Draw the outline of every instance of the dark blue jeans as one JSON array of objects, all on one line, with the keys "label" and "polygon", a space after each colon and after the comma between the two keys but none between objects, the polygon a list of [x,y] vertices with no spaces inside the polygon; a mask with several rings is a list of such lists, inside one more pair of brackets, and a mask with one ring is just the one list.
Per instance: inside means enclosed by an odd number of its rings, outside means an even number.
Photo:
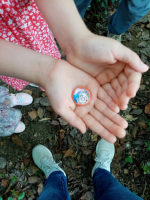
[{"label": "dark blue jeans", "polygon": [[[109,32],[114,34],[119,35],[127,31],[130,27],[132,25],[136,22],[141,18],[146,15],[146,14],[150,9],[150,0],[121,0],[121,1],[116,12],[112,15],[108,23],[108,26]],[[88,6],[91,2],[91,0],[74,0],[81,16],[83,19],[86,10]]]},{"label": "dark blue jeans", "polygon": [[[141,200],[143,199],[134,194],[125,187],[112,176],[111,173],[106,170],[98,168],[95,172],[93,178],[94,191],[95,193],[94,199],[97,200]],[[70,200],[70,198],[67,186],[67,182],[66,178],[62,172],[61,171],[57,171],[52,173],[46,181],[45,184],[44,188],[38,200]]]}]

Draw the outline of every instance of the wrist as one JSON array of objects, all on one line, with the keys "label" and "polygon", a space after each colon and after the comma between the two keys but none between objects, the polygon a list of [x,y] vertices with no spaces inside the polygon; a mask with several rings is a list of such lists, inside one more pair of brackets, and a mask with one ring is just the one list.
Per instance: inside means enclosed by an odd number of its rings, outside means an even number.
[{"label": "wrist", "polygon": [[46,82],[51,76],[52,70],[54,69],[55,65],[59,60],[55,58],[45,55],[42,54],[42,57],[38,63],[36,73],[36,77],[37,85],[38,85],[42,87],[46,90]]}]

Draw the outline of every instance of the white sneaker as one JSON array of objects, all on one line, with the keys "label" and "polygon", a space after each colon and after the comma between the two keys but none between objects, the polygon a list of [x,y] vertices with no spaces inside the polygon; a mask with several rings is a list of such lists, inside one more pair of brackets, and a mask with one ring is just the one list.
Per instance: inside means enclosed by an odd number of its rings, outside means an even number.
[{"label": "white sneaker", "polygon": [[110,172],[110,166],[115,153],[115,151],[114,144],[108,142],[103,139],[101,139],[98,143],[96,147],[96,156],[95,160],[96,162],[92,170],[91,176],[93,177],[93,175],[96,169],[99,168],[107,170]]},{"label": "white sneaker", "polygon": [[25,129],[25,124],[24,123],[20,121],[18,124],[18,125],[15,130],[14,133],[20,133],[24,131]]},{"label": "white sneaker", "polygon": [[46,177],[47,179],[51,173],[55,171],[62,171],[66,177],[66,175],[65,172],[62,170],[54,160],[52,154],[49,149],[44,146],[39,144],[40,145],[35,146],[32,151],[32,155],[34,162],[38,167],[39,168],[43,171]]},{"label": "white sneaker", "polygon": [[121,36],[122,38],[122,34],[120,35],[116,35],[111,33],[110,34],[108,30],[107,37],[114,39],[119,42],[121,43],[121,38],[122,40]]},{"label": "white sneaker", "polygon": [[16,94],[10,94],[5,98],[8,98],[9,99],[11,103],[10,102],[10,107],[14,107],[15,106],[20,105],[24,106],[29,105],[33,102],[33,100],[32,96],[26,93],[18,93]]}]

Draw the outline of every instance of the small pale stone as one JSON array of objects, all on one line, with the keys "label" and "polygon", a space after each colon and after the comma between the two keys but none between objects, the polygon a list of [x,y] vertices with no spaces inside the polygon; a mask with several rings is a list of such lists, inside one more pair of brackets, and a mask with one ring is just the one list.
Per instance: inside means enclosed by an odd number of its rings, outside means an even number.
[{"label": "small pale stone", "polygon": [[38,182],[39,178],[38,176],[33,176],[29,177],[28,181],[30,184],[34,184]]},{"label": "small pale stone", "polygon": [[6,167],[7,161],[5,158],[1,157],[0,158],[0,169],[2,169]]},{"label": "small pale stone", "polygon": [[141,90],[144,90],[146,87],[146,85],[142,84],[140,87]]},{"label": "small pale stone", "polygon": [[43,106],[51,106],[49,101],[48,97],[45,97],[40,100],[40,104]]},{"label": "small pale stone", "polygon": [[124,169],[124,174],[128,174],[128,169]]}]

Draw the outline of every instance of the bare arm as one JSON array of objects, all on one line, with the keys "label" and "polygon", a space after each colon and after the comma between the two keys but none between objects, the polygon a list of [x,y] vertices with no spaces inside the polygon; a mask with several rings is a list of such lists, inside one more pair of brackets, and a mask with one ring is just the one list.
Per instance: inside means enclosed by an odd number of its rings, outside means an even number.
[{"label": "bare arm", "polygon": [[35,2],[54,35],[62,49],[65,53],[66,54],[71,51],[75,44],[79,42],[79,40],[85,37],[85,35],[91,34],[89,30],[86,27],[78,12],[73,0],[41,0],[35,0]]},{"label": "bare arm", "polygon": [[46,72],[46,69],[49,68],[48,72],[49,70],[53,68],[54,63],[58,60],[57,59],[34,51],[11,42],[8,42],[2,39],[0,39],[0,74],[3,75],[17,78],[21,79],[43,86],[42,79],[43,81],[42,77],[44,77]]}]

